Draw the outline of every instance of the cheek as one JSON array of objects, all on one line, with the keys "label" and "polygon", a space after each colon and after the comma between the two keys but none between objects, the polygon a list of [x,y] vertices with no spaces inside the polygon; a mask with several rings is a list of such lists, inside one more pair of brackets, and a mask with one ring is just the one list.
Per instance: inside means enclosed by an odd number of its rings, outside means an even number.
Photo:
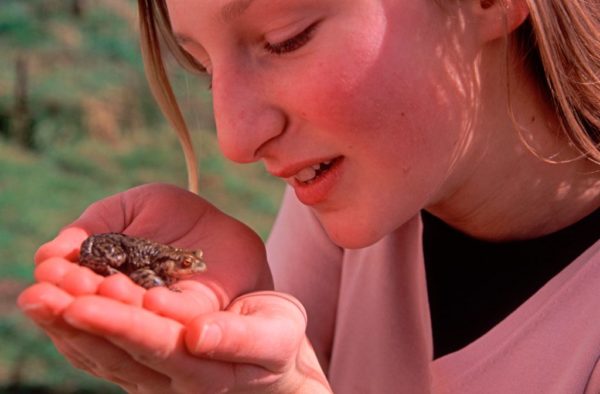
[{"label": "cheek", "polygon": [[[347,173],[339,195],[334,197],[330,207],[318,208],[316,212],[332,239],[342,246],[357,247],[368,245],[413,217],[435,197],[448,177],[454,151],[463,129],[462,114],[465,109],[460,95],[456,94],[455,82],[445,63],[435,61],[435,39],[430,42],[384,42],[371,52],[372,43],[362,44],[357,40],[344,46],[346,53],[332,52],[305,70],[291,97],[296,111],[311,128],[318,132],[319,141],[331,146],[347,157]],[[353,57],[349,59],[347,53],[352,53]]]},{"label": "cheek", "polygon": [[298,96],[307,121],[321,132],[323,138],[348,158],[350,179],[345,179],[343,203],[336,201],[335,209],[318,211],[318,216],[333,240],[340,245],[348,247],[367,246],[411,218],[432,199],[446,178],[459,128],[452,119],[454,111],[452,102],[440,100],[440,81],[433,77],[437,71],[433,70],[429,73],[413,73],[409,69],[403,70],[395,64],[379,64],[375,62],[366,67],[360,65],[339,63],[336,68],[321,69],[303,84]]},{"label": "cheek", "polygon": [[323,67],[316,67],[307,77],[301,88],[295,91],[301,115],[310,122],[315,123],[318,128],[326,132],[348,133],[354,131],[361,132],[380,129],[381,122],[385,117],[391,97],[386,100],[387,93],[379,88],[374,80],[368,75],[366,70],[359,70],[356,64],[351,65],[343,64],[329,64]]},{"label": "cheek", "polygon": [[360,150],[365,153],[370,149],[376,149],[381,153],[372,158],[395,160],[405,160],[408,164],[431,149],[437,150],[451,142],[452,137],[447,126],[451,123],[449,117],[453,112],[448,104],[439,101],[439,84],[431,76],[412,72],[410,65],[380,62],[375,59],[371,62],[334,62],[326,67],[316,66],[296,91],[296,99],[302,116],[321,132],[346,143],[345,148],[356,148],[360,143]]}]

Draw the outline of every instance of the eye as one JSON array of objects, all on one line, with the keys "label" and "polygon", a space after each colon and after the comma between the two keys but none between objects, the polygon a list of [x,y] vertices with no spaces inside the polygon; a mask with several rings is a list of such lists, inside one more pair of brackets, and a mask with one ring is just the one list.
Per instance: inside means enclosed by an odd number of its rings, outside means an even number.
[{"label": "eye", "polygon": [[212,74],[203,66],[198,66],[200,67],[197,71],[196,69],[196,74],[201,74],[200,76],[202,80],[206,83],[206,87],[209,91],[212,90]]},{"label": "eye", "polygon": [[208,70],[207,68],[202,65],[194,59],[194,62],[198,65],[197,72],[201,74],[202,74],[202,79],[208,81],[207,86],[207,90],[212,90],[212,75]]},{"label": "eye", "polygon": [[208,90],[212,90],[212,76],[209,68],[205,66],[192,55],[191,52],[186,49],[182,43],[178,43],[179,50],[183,55],[185,59],[185,63],[180,62],[184,69],[191,72],[195,74],[200,74],[208,80]]},{"label": "eye", "polygon": [[190,267],[192,265],[192,261],[188,258],[184,258],[182,262],[182,266],[186,268]]},{"label": "eye", "polygon": [[281,55],[295,51],[302,47],[310,41],[320,21],[317,21],[309,26],[298,34],[288,39],[278,43],[267,43],[263,47],[269,52],[277,55]]}]

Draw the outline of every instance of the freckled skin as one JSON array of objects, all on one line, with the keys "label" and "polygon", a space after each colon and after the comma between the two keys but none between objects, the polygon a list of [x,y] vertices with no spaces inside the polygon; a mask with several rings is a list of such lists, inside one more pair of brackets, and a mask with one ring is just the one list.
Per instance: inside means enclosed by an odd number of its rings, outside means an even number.
[{"label": "freckled skin", "polygon": [[201,250],[187,250],[157,243],[146,239],[129,236],[119,233],[105,233],[90,236],[82,243],[80,251],[79,264],[88,267],[98,274],[106,276],[121,272],[127,275],[136,283],[145,288],[149,288],[157,286],[170,286],[182,277],[195,273],[206,271],[206,265],[203,259]]}]

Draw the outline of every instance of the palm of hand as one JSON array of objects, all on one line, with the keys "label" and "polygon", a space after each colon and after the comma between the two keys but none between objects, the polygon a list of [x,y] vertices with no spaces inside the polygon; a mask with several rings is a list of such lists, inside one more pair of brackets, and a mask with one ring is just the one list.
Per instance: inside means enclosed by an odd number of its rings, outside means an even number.
[{"label": "palm of hand", "polygon": [[[272,287],[262,241],[249,229],[191,193],[166,185],[148,185],[109,198],[95,204],[54,240],[40,248],[36,256],[36,279],[41,282],[25,290],[18,302],[28,315],[48,332],[58,348],[74,365],[118,383],[130,392],[204,392],[262,390],[267,386],[291,387],[300,380],[296,366],[300,352],[308,354],[309,364],[318,367],[304,336],[305,316],[301,305],[290,297],[274,292],[259,292],[237,298],[240,294]],[[104,278],[72,263],[80,243],[90,233],[112,231],[125,232],[188,248],[203,248],[210,270],[195,280],[180,282],[181,293],[174,293],[162,288],[146,291],[120,275]]]},{"label": "palm of hand", "polygon": [[250,228],[238,221],[222,213],[215,207],[196,195],[170,185],[152,184],[136,188],[100,201],[91,206],[56,239],[40,248],[35,259],[39,262],[55,256],[65,257],[74,261],[82,241],[91,233],[122,232],[189,249],[202,249],[209,268],[208,272],[202,276],[207,281],[214,281],[230,300],[247,291],[272,288],[272,282],[266,260],[266,256],[263,242]]}]

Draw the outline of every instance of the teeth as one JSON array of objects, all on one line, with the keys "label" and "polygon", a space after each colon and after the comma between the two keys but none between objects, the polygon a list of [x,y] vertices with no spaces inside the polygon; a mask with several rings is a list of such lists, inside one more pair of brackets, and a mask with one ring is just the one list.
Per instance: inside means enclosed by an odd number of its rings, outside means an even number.
[{"label": "teeth", "polygon": [[324,161],[326,162],[319,163],[303,169],[296,174],[295,177],[299,182],[307,182],[313,179],[317,176],[319,172],[327,169],[331,163],[331,161]]},{"label": "teeth", "polygon": [[316,168],[312,167],[308,167],[303,169],[295,175],[295,178],[300,182],[306,182],[314,178],[316,175],[319,167]]}]

